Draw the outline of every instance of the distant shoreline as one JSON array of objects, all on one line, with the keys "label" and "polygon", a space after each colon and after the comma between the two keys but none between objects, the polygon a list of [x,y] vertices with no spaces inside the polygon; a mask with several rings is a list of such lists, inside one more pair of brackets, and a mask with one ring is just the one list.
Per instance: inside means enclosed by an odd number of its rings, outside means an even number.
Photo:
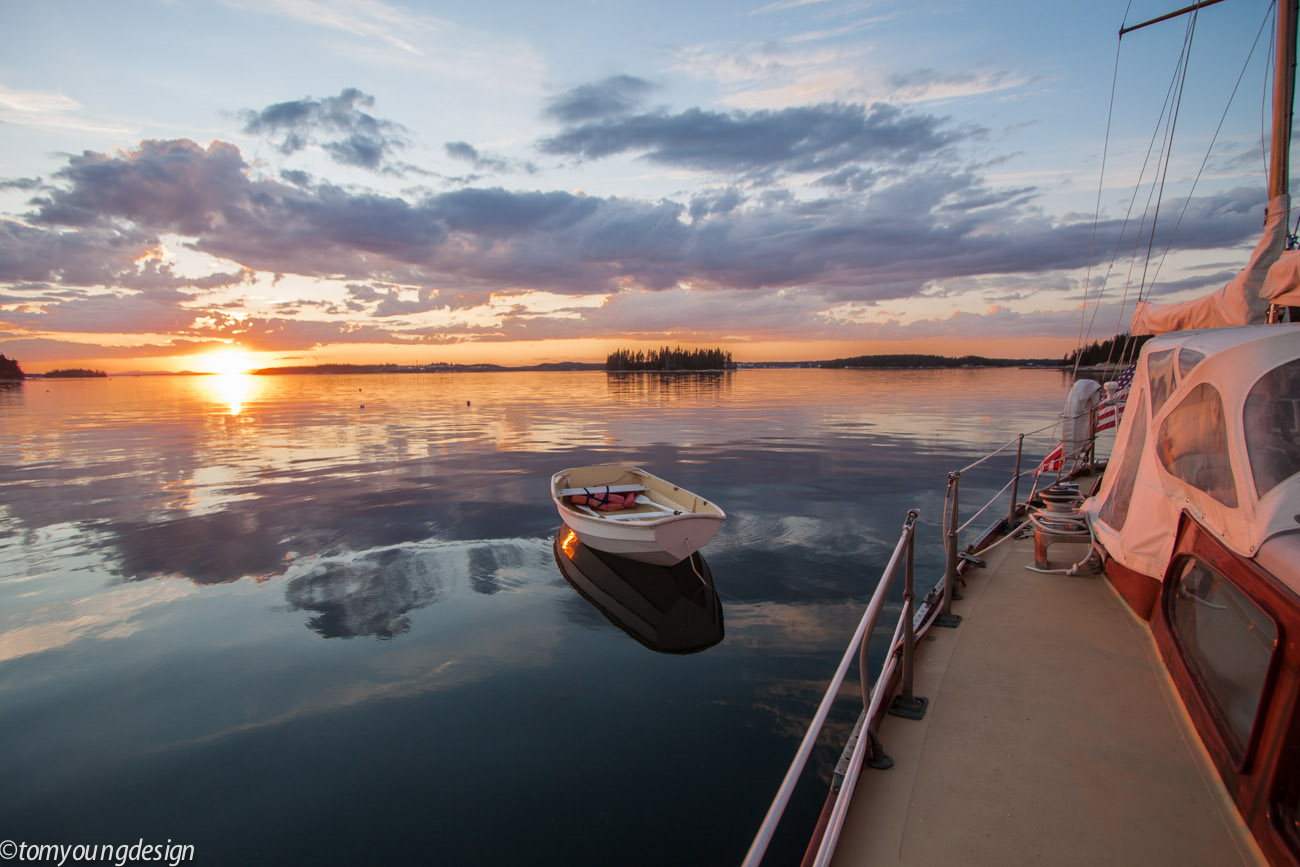
[{"label": "distant shoreline", "polygon": [[1017,368],[1065,370],[1059,361],[1047,361],[1039,359],[935,358],[922,360],[894,361],[892,356],[841,360],[789,362],[737,362],[733,368],[657,370],[607,370],[604,363],[567,362],[522,366],[508,366],[491,364],[406,366],[394,365],[350,365],[334,364],[264,368],[248,372],[253,375],[334,375],[394,373],[517,372],[534,372],[603,371],[613,374],[673,374],[724,373],[733,370],[762,369],[877,369],[904,370],[984,368]]},{"label": "distant shoreline", "polygon": [[[356,375],[434,373],[538,372],[587,372],[602,371],[619,375],[677,375],[726,373],[732,370],[783,369],[901,370],[1014,368],[1071,371],[1071,367],[1053,359],[995,359],[972,356],[958,358],[886,355],[815,361],[736,362],[734,368],[695,370],[607,370],[603,362],[558,362],[533,365],[460,364],[407,365],[385,364],[331,364],[272,367],[247,371],[247,375]],[[216,373],[184,370],[180,371],[134,371],[106,374],[96,371],[79,374],[76,378],[175,376],[221,376]],[[1115,372],[1118,368],[1099,365],[1079,368],[1080,375],[1092,377],[1104,372]],[[64,373],[52,373],[25,374],[28,379],[75,378]]]}]

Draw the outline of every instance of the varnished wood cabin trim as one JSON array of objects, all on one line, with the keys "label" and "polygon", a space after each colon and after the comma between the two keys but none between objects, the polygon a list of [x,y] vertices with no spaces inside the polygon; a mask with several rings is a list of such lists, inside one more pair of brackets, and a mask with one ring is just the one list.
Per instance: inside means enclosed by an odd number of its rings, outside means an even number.
[{"label": "varnished wood cabin trim", "polygon": [[[1280,820],[1273,805],[1282,794],[1283,772],[1289,767],[1294,776],[1300,772],[1288,759],[1294,759],[1300,731],[1297,697],[1300,685],[1300,598],[1252,561],[1237,557],[1185,513],[1158,605],[1150,618],[1153,637],[1186,709],[1241,816],[1271,864],[1300,865],[1300,842],[1280,828]],[[1205,697],[1203,687],[1184,659],[1169,624],[1168,613],[1177,573],[1189,557],[1202,561],[1225,577],[1270,615],[1277,627],[1277,644],[1271,660],[1253,730],[1240,758],[1223,733],[1217,710]]]},{"label": "varnished wood cabin trim", "polygon": [[1150,621],[1161,593],[1161,582],[1153,578],[1126,567],[1114,559],[1106,558],[1104,566],[1104,571],[1108,581],[1128,607],[1133,611],[1135,615],[1145,621]]}]

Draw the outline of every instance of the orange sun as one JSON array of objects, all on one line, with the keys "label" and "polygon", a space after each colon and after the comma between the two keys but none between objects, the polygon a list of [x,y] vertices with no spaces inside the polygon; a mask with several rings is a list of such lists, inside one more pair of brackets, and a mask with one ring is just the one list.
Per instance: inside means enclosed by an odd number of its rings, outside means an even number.
[{"label": "orange sun", "polygon": [[231,348],[214,351],[199,357],[201,372],[211,373],[223,375],[236,375],[245,373],[254,366],[254,360],[251,354],[244,350],[237,348]]}]

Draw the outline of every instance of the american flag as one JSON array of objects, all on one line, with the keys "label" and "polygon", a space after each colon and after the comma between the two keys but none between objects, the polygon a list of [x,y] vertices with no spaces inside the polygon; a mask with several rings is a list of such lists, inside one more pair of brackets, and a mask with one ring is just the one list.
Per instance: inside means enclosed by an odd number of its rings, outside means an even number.
[{"label": "american flag", "polygon": [[1116,389],[1113,396],[1102,403],[1097,416],[1096,432],[1116,427],[1122,415],[1124,406],[1135,374],[1136,361],[1127,367],[1116,379]]},{"label": "american flag", "polygon": [[1058,470],[1062,467],[1064,458],[1064,441],[1057,444],[1044,458],[1034,472],[1035,477],[1046,471],[1051,471]]}]

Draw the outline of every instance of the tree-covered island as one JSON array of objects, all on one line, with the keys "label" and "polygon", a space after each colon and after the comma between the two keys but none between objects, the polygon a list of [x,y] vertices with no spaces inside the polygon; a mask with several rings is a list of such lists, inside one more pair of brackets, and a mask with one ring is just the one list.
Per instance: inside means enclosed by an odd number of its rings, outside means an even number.
[{"label": "tree-covered island", "polygon": [[672,349],[665,347],[658,350],[642,351],[616,350],[607,356],[605,368],[608,372],[625,371],[696,371],[733,369],[735,365],[729,352],[719,349],[707,349],[685,350],[679,347]]},{"label": "tree-covered island", "polygon": [[16,359],[12,359],[0,354],[0,381],[20,381],[25,379],[25,374],[21,369]]}]

